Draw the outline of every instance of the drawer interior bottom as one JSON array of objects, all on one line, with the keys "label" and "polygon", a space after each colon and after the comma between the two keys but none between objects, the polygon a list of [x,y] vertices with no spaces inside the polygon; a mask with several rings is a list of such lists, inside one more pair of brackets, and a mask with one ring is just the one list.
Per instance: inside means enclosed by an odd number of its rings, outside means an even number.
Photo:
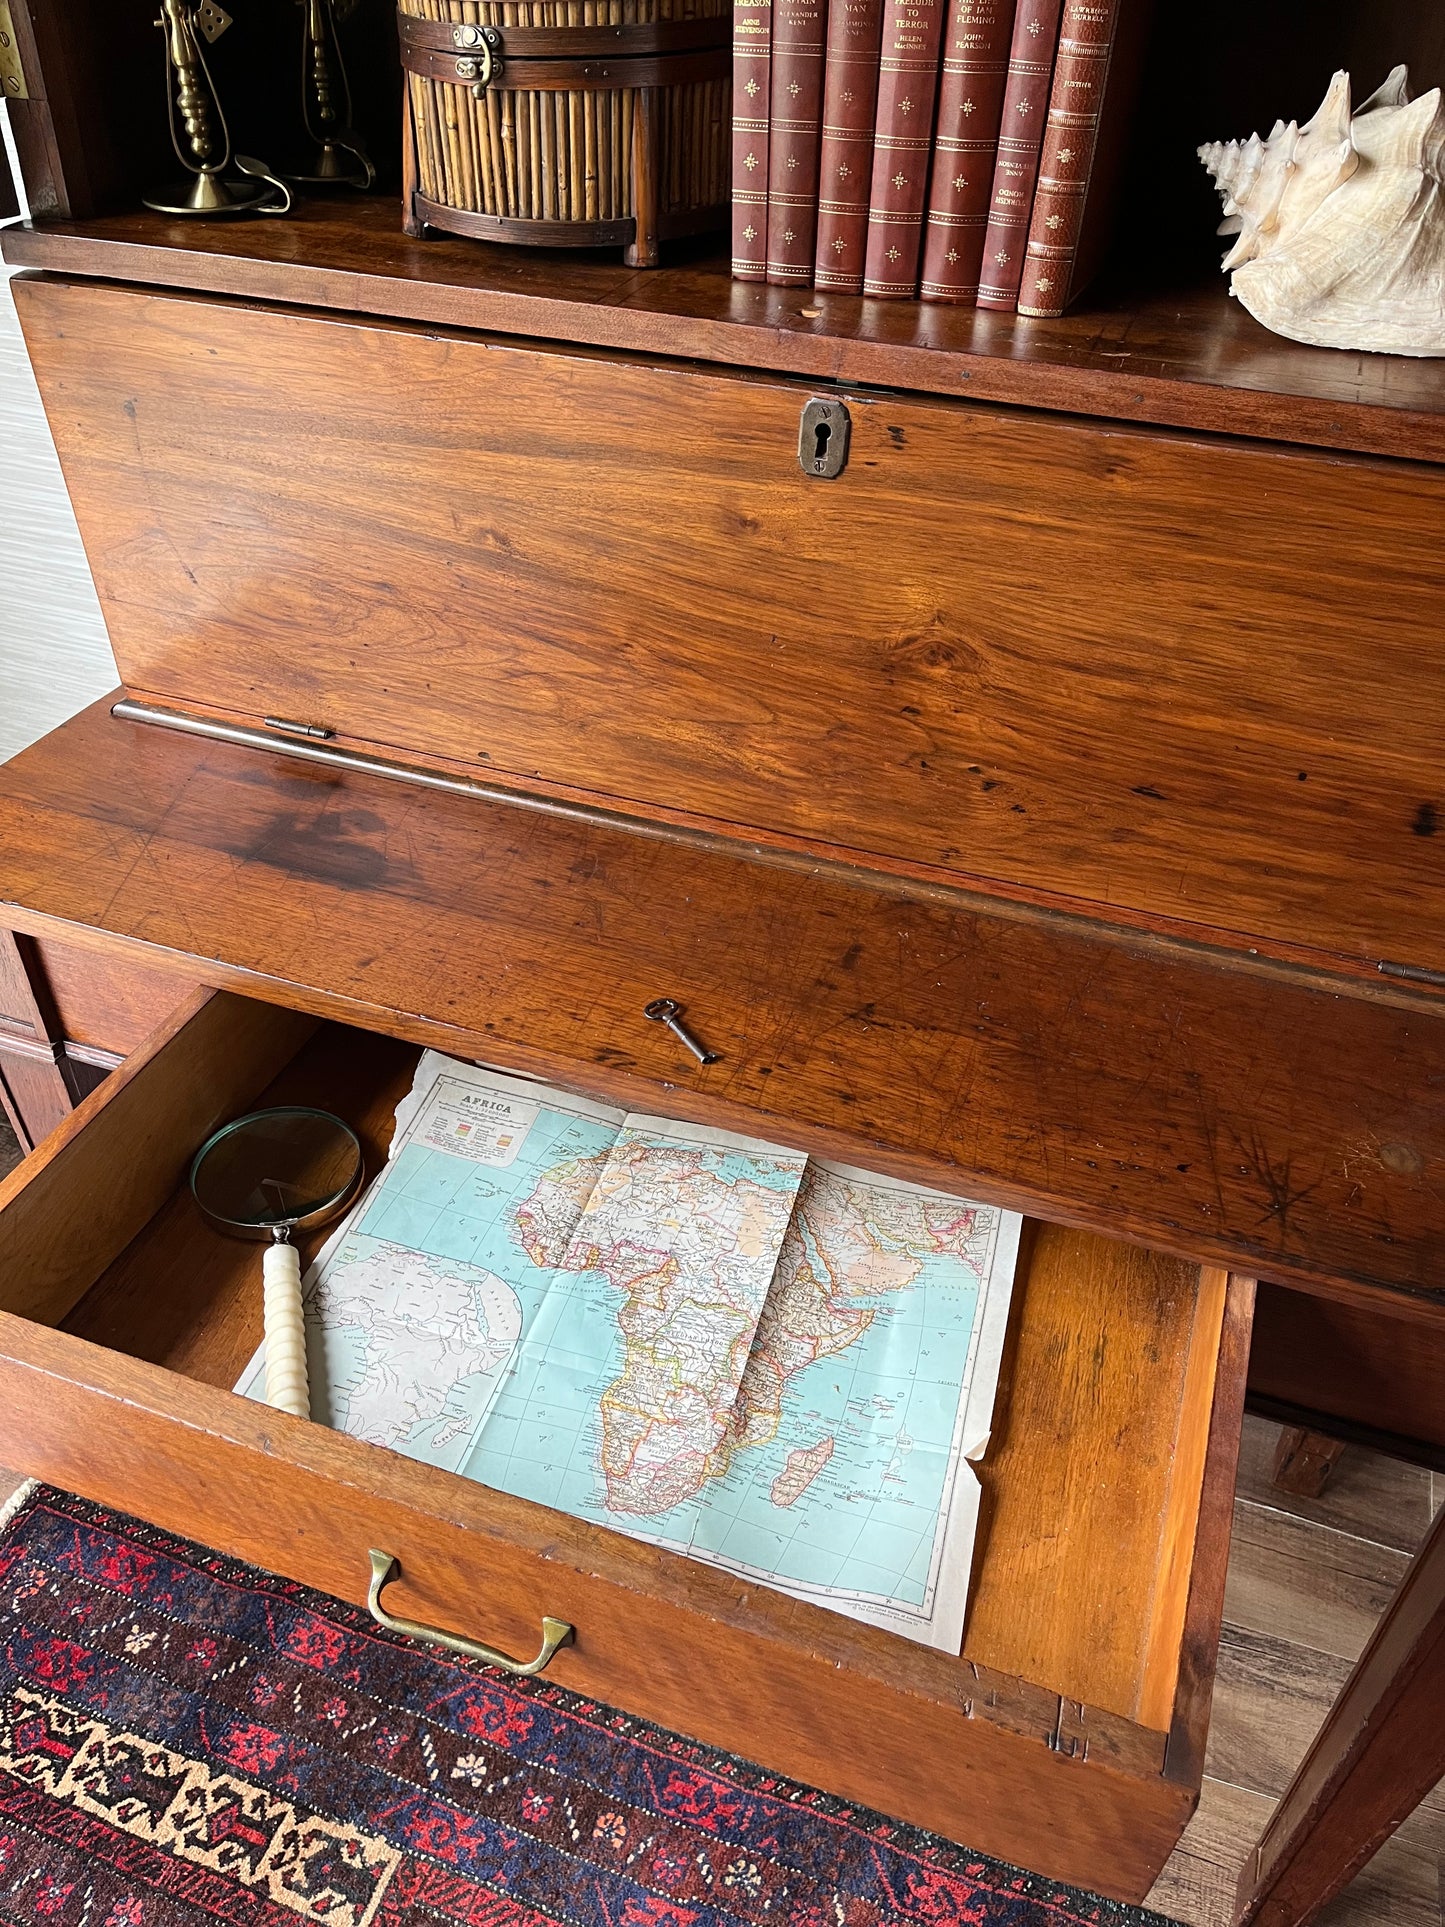
[{"label": "drawer interior bottom", "polygon": [[[983,1501],[963,1662],[1037,1683],[1067,1698],[1167,1732],[1178,1676],[1192,1545],[1204,1471],[1226,1283],[1222,1273],[1067,1228],[1030,1222],[1026,1227],[993,1437],[980,1467]],[[140,1232],[119,1249],[63,1319],[64,1330],[220,1389],[234,1385],[261,1336],[257,1246],[225,1238],[202,1219],[185,1185],[184,1164],[206,1132],[181,1104],[167,1107],[167,1063],[179,1079],[191,1076],[182,1029],[149,1065],[151,1130],[132,1155],[180,1175]],[[226,1068],[228,1112],[282,1102],[313,1104],[344,1115],[363,1139],[369,1175],[384,1162],[397,1103],[409,1088],[419,1051],[393,1039],[329,1023],[318,1026],[285,1062],[291,1042],[279,1029],[270,1051],[257,1051],[253,1078],[232,1061]],[[250,1005],[264,1033],[267,1007]],[[278,1010],[276,1026],[299,1021]]]}]

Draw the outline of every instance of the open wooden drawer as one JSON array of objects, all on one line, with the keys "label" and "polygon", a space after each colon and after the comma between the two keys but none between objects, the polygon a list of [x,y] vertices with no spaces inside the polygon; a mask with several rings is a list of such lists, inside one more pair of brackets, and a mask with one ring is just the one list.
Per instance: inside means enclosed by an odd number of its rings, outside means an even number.
[{"label": "open wooden drawer", "polygon": [[260,1337],[257,1247],[224,1240],[201,1220],[184,1185],[188,1157],[216,1122],[260,1101],[314,1101],[357,1123],[374,1170],[416,1063],[417,1047],[232,994],[199,990],[0,1190],[0,1459],[354,1601],[365,1601],[373,1545],[402,1561],[392,1610],[530,1654],[544,1613],[573,1622],[577,1642],[554,1659],[549,1678],[856,1800],[1118,1896],[1141,1897],[1187,1819],[1198,1789],[1218,1627],[1253,1284],[1084,1232],[1030,1225],[993,1439],[982,1469],[984,1507],[964,1656],[951,1658],[233,1396],[231,1387]]}]

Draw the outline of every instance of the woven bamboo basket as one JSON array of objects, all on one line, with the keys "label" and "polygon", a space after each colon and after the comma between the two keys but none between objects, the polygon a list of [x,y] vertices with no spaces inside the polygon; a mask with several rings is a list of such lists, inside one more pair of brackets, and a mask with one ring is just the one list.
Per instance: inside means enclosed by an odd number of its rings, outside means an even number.
[{"label": "woven bamboo basket", "polygon": [[656,266],[661,240],[726,225],[730,188],[731,0],[400,0],[398,20],[405,77],[403,225],[413,235],[432,228],[479,238],[544,245],[623,246],[629,265]]}]

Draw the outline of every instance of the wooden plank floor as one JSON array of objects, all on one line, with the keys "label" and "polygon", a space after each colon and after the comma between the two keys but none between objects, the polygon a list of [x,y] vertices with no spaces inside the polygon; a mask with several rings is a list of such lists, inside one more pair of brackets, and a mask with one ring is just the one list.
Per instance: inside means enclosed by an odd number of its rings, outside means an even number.
[{"label": "wooden plank floor", "polygon": [[[1239,1869],[1389,1598],[1445,1490],[1445,1482],[1422,1469],[1351,1447],[1343,1455],[1321,1497],[1313,1501],[1277,1491],[1269,1471],[1279,1427],[1247,1417],[1237,1487],[1224,1624],[1202,1798],[1198,1812],[1150,1897],[1152,1906],[1193,1927],[1226,1927]],[[1445,1864],[1445,1793],[1442,1787],[1318,1919],[1320,1927],[1442,1927],[1441,1877]]]},{"label": "wooden plank floor", "polygon": [[[1199,1810],[1150,1897],[1153,1907],[1193,1927],[1227,1927],[1238,1871],[1396,1585],[1445,1490],[1445,1481],[1423,1470],[1352,1447],[1345,1451],[1322,1497],[1313,1501],[1277,1491],[1269,1478],[1278,1426],[1248,1417],[1242,1445],[1221,1649],[1203,1793]],[[1445,1862],[1445,1792],[1443,1786],[1319,1919],[1319,1927],[1445,1927],[1441,1891]],[[19,1154],[0,1117],[0,1175]],[[20,1482],[20,1475],[0,1470],[0,1505]]]}]

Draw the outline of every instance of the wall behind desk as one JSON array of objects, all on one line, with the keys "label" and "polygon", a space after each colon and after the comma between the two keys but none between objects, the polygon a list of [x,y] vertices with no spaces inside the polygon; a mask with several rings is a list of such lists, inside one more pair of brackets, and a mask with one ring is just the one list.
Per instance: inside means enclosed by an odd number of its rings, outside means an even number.
[{"label": "wall behind desk", "polygon": [[14,310],[7,270],[0,266],[0,762],[9,757],[118,684],[118,676],[91,577]]}]

